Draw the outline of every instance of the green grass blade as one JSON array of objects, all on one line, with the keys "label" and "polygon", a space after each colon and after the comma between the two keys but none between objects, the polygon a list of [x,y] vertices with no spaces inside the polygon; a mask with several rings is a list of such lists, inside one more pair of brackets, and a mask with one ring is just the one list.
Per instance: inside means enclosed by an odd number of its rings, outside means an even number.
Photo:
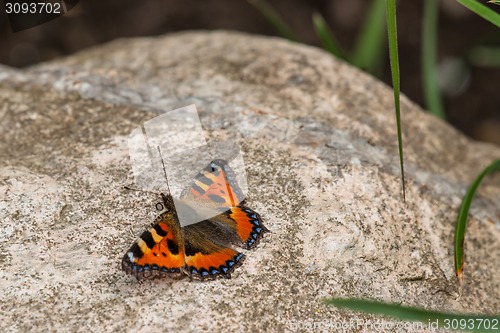
[{"label": "green grass blade", "polygon": [[363,23],[350,62],[355,66],[364,70],[374,75],[381,72],[383,59],[385,31],[386,30],[385,19],[385,0],[374,0],[370,8],[367,16]]},{"label": "green grass blade", "polygon": [[252,5],[267,19],[269,23],[273,25],[280,35],[290,40],[295,41],[300,41],[292,29],[273,8],[264,0],[247,0]]},{"label": "green grass blade", "polygon": [[323,48],[335,56],[342,59],[346,59],[345,54],[339,44],[336,40],[331,30],[326,22],[322,16],[318,13],[313,13],[313,22],[316,33],[321,40],[323,45]]},{"label": "green grass blade", "polygon": [[[449,328],[453,328],[453,324],[457,329],[479,332],[492,332],[491,324],[498,321],[500,317],[496,316],[445,313],[425,310],[424,309],[407,307],[395,304],[390,304],[368,300],[350,299],[327,299],[324,303],[343,309],[347,309],[380,315],[406,321],[417,321],[422,322],[422,331],[432,331],[437,328],[447,328],[447,323],[449,324]],[[430,326],[430,324],[435,324],[435,326]]]},{"label": "green grass blade", "polygon": [[399,64],[398,55],[397,36],[396,13],[396,0],[386,0],[387,29],[388,33],[389,48],[390,62],[392,77],[394,97],[396,118],[399,150],[402,183],[403,195],[403,199],[405,202],[405,179],[404,168],[403,147],[401,126],[400,107],[400,87]]},{"label": "green grass blade", "polygon": [[500,171],[500,159],[495,161],[486,168],[480,174],[469,187],[461,205],[457,221],[455,233],[455,271],[460,285],[462,285],[464,262],[464,241],[469,210],[472,200],[479,185],[485,176],[495,171]]},{"label": "green grass blade", "polygon": [[486,20],[490,22],[498,27],[500,27],[500,14],[497,13],[491,9],[484,5],[474,0],[457,0],[458,2]]},{"label": "green grass blade", "polygon": [[498,5],[500,5],[500,0],[491,0],[489,1],[488,2],[488,3],[492,3]]},{"label": "green grass blade", "polygon": [[426,101],[427,107],[432,114],[442,119],[445,118],[440,92],[438,87],[436,62],[437,54],[437,36],[438,14],[438,8],[439,2],[435,0],[424,0],[423,31],[422,61],[423,73],[423,88]]}]

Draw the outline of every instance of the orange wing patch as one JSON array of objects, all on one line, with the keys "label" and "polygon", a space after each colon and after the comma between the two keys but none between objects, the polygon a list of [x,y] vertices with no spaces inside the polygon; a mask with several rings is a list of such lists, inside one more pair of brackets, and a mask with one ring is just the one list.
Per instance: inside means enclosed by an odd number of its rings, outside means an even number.
[{"label": "orange wing patch", "polygon": [[219,251],[211,253],[205,253],[203,249],[191,246],[187,246],[188,252],[186,255],[186,263],[185,272],[195,279],[205,280],[206,279],[214,279],[218,277],[230,278],[235,268],[242,264],[244,259],[244,255],[230,248],[224,247],[220,247]]},{"label": "orange wing patch", "polygon": [[229,212],[229,216],[236,224],[235,228],[239,237],[244,244],[246,248],[250,248],[256,245],[265,232],[268,232],[268,229],[262,224],[262,220],[259,214],[249,208],[242,206],[232,207]]},{"label": "orange wing patch", "polygon": [[127,272],[139,278],[152,275],[180,275],[182,269],[185,265],[184,249],[174,225],[173,229],[168,223],[164,221],[170,219],[169,213],[164,213],[158,217],[159,222],[148,230],[144,232],[125,255],[122,260],[122,269]]}]

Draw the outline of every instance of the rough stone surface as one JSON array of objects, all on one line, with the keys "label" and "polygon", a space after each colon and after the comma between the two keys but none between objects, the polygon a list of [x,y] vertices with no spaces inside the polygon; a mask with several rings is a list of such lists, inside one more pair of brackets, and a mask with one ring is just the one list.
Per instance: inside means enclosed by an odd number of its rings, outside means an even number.
[{"label": "rough stone surface", "polygon": [[[459,299],[453,268],[453,238],[456,213],[467,186],[483,168],[500,155],[500,147],[473,142],[403,98],[402,104],[408,200],[402,203],[392,89],[317,49],[285,41],[225,32],[194,32],[155,38],[122,40],[23,71],[0,67],[0,326],[0,331],[60,332],[65,331],[215,331],[235,332],[308,330],[306,325],[318,325],[313,331],[331,331],[328,325],[352,318],[376,319],[322,305],[325,296],[370,298],[437,310],[494,314],[500,311],[500,257],[500,177],[493,175],[481,186],[472,207],[466,245],[467,257],[463,295]],[[132,180],[126,142],[130,130],[159,113],[195,102],[210,135],[223,135],[226,128],[237,128],[242,134],[249,184],[248,204],[261,214],[270,232],[229,280],[206,282],[157,280],[137,281],[120,271],[120,258],[140,233],[154,220],[156,196],[121,189]]]}]

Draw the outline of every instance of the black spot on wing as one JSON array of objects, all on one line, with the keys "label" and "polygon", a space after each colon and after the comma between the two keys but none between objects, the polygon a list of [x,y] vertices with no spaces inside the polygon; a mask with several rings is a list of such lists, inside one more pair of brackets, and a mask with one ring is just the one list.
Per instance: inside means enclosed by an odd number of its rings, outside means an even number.
[{"label": "black spot on wing", "polygon": [[200,252],[199,249],[193,247],[190,243],[186,242],[185,245],[185,255],[188,256],[193,256],[197,253]]},{"label": "black spot on wing", "polygon": [[148,232],[144,232],[141,236],[141,239],[145,242],[147,246],[151,249],[156,245],[156,243],[153,238],[151,232],[147,231]]},{"label": "black spot on wing", "polygon": [[134,243],[128,252],[132,252],[134,257],[134,258],[138,259],[142,257],[144,254],[140,248],[137,244],[138,243]]},{"label": "black spot on wing", "polygon": [[179,253],[179,249],[178,244],[174,241],[170,239],[168,241],[167,239],[167,244],[168,248],[171,253],[171,254],[176,255]]},{"label": "black spot on wing", "polygon": [[192,184],[192,189],[193,189],[200,194],[204,194],[205,192],[206,191],[202,189],[202,188],[195,184]]},{"label": "black spot on wing", "polygon": [[213,181],[209,178],[203,175],[201,175],[197,177],[196,180],[201,182],[206,185],[211,186],[209,185],[213,184]]},{"label": "black spot on wing", "polygon": [[153,227],[158,235],[162,237],[163,237],[167,236],[168,232],[161,228],[159,224],[154,225]]},{"label": "black spot on wing", "polygon": [[213,194],[209,194],[208,197],[215,202],[220,203],[224,203],[227,201],[224,198],[218,195]]}]

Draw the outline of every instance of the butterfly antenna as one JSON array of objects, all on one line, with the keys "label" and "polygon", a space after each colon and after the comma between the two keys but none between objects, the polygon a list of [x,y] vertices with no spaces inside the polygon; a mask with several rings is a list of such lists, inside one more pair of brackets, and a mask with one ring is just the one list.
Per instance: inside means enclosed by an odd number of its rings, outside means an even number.
[{"label": "butterfly antenna", "polygon": [[165,179],[167,183],[167,187],[168,187],[170,193],[170,188],[168,183],[168,179],[165,166],[164,161],[162,155],[160,146],[157,146],[158,151],[160,156],[160,160],[161,160],[164,173]]},{"label": "butterfly antenna", "polygon": [[[161,196],[165,206],[168,207],[172,207],[173,205],[173,199],[171,195],[166,195],[163,193],[161,193]],[[169,192],[170,193],[171,193],[170,188],[168,183],[168,179],[164,162],[162,155],[160,146],[157,146],[158,151],[160,156],[160,160],[161,160],[165,178]]]},{"label": "butterfly antenna", "polygon": [[161,195],[161,193],[153,191],[147,190],[142,189],[129,186],[125,185],[124,187],[123,185],[124,189],[129,190],[141,192],[151,193],[159,195]]}]

